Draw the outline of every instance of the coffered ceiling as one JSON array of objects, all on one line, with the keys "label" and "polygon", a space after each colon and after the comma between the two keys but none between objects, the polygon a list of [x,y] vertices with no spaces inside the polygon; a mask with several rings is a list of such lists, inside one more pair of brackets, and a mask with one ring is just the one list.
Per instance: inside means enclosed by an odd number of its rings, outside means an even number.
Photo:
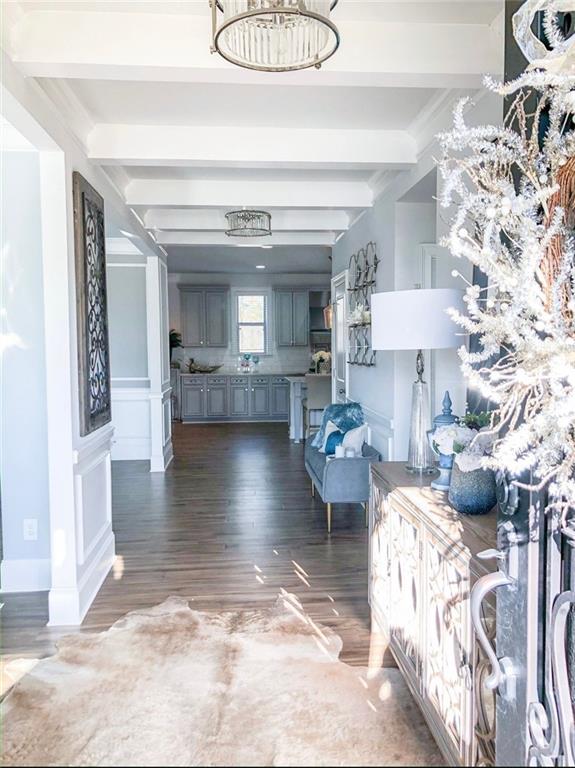
[{"label": "coffered ceiling", "polygon": [[[287,271],[308,264],[329,271],[328,250],[364,209],[370,207],[387,175],[412,167],[429,141],[433,116],[457,95],[476,91],[484,74],[502,70],[501,0],[434,2],[340,0],[332,16],[341,33],[341,49],[319,70],[271,74],[238,69],[210,52],[210,16],[207,0],[60,2],[3,0],[3,47],[25,75],[35,78],[60,110],[93,162],[102,165],[135,213],[168,253],[170,268],[224,267],[241,262],[248,271],[265,253],[276,271],[281,261]],[[226,211],[243,205],[271,210],[273,235],[260,243],[278,247],[274,261],[271,250],[245,249],[241,257],[224,233]]]}]

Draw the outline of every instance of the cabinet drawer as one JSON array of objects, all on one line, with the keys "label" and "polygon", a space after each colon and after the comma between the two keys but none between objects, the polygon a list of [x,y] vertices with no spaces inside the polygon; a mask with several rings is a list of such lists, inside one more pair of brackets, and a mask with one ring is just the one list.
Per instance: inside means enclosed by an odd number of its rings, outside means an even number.
[{"label": "cabinet drawer", "polygon": [[267,385],[269,382],[269,377],[265,376],[252,376],[251,379],[252,386],[257,385]]},{"label": "cabinet drawer", "polygon": [[227,383],[228,377],[226,376],[209,376],[208,375],[207,380],[208,385],[215,385],[217,384],[222,385],[226,385]]},{"label": "cabinet drawer", "polygon": [[284,377],[279,376],[275,376],[273,377],[272,378],[272,383],[276,385],[287,385],[288,383],[287,379]]},{"label": "cabinet drawer", "polygon": [[205,378],[201,374],[197,376],[182,376],[182,386],[203,386],[205,383]]},{"label": "cabinet drawer", "polygon": [[248,385],[249,381],[249,377],[247,376],[231,376],[230,379],[230,383],[233,385],[241,385],[245,386]]}]

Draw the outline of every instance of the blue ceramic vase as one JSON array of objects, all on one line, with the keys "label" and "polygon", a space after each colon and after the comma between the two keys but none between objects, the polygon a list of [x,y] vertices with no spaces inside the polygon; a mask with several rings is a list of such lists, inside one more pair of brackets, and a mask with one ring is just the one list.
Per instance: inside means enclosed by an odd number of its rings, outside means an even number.
[{"label": "blue ceramic vase", "polygon": [[455,461],[452,470],[448,499],[452,507],[460,513],[470,515],[481,515],[490,512],[496,503],[496,479],[493,471],[481,468],[467,472],[463,472]]}]

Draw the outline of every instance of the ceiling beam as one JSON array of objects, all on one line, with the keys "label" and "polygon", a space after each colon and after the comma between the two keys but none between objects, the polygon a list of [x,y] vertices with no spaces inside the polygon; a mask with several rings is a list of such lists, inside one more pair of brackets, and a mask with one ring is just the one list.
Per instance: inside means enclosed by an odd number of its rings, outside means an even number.
[{"label": "ceiling beam", "polygon": [[135,125],[97,124],[88,136],[87,145],[90,159],[100,164],[143,165],[180,165],[204,167],[284,167],[343,168],[349,167],[390,168],[404,168],[417,162],[415,140],[406,131],[386,130],[290,129],[280,128]]},{"label": "ceiling beam", "polygon": [[147,208],[230,208],[247,206],[268,209],[278,208],[291,209],[308,208],[351,209],[372,207],[373,193],[367,182],[343,181],[335,183],[324,181],[252,181],[216,180],[155,180],[133,179],[125,189],[126,202],[129,206]]},{"label": "ceiling beam", "polygon": [[163,231],[156,234],[157,244],[165,246],[183,246],[204,245],[237,246],[247,247],[249,245],[256,246],[261,245],[266,246],[319,246],[332,247],[335,243],[335,232],[275,232],[270,236],[245,238],[228,236],[223,232],[209,232]]},{"label": "ceiling beam", "polygon": [[[165,230],[195,232],[220,232],[226,229],[227,223],[225,216],[226,209],[201,209],[189,210],[167,209],[150,209],[144,214],[143,219],[147,228],[154,230]],[[272,228],[274,232],[294,231],[301,232],[319,232],[323,231],[336,232],[346,231],[349,227],[349,216],[344,210],[278,210],[273,213],[272,222]]]},{"label": "ceiling beam", "polygon": [[478,88],[485,73],[498,75],[502,70],[502,50],[497,25],[476,24],[393,22],[337,18],[337,9],[333,17],[340,30],[342,43],[336,55],[315,72],[270,73],[252,72],[230,65],[217,55],[210,55],[210,15],[73,11],[63,10],[36,10],[27,13],[15,23],[11,33],[10,54],[25,74],[37,77],[237,83],[350,86],[435,87]]}]

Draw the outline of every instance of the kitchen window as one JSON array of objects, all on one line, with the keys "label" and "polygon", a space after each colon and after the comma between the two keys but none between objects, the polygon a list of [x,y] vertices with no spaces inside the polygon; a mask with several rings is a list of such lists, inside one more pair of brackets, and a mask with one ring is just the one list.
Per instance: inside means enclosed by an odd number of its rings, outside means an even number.
[{"label": "kitchen window", "polygon": [[237,332],[238,350],[240,354],[267,354],[268,326],[268,296],[262,293],[237,294]]}]

